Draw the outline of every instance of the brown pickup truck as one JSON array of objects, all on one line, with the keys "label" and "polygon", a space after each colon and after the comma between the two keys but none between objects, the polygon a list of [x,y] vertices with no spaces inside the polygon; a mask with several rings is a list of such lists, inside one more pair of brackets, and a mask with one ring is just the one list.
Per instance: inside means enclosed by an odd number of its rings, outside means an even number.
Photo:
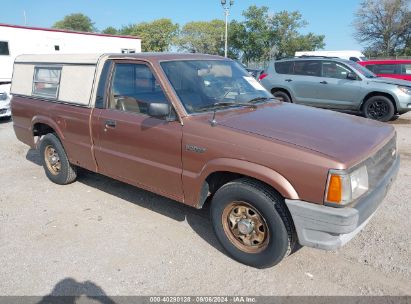
[{"label": "brown pickup truck", "polygon": [[392,126],[358,117],[277,101],[236,62],[221,57],[196,54],[143,54],[129,55],[102,54],[96,55],[24,55],[16,58],[12,84],[12,111],[15,134],[19,140],[40,151],[45,172],[50,180],[61,185],[75,181],[78,167],[103,174],[197,208],[210,204],[212,224],[217,238],[232,257],[240,262],[259,268],[275,265],[291,252],[296,244],[328,250],[333,250],[345,244],[364,227],[383,200],[398,171],[400,162],[396,147],[396,134]]}]

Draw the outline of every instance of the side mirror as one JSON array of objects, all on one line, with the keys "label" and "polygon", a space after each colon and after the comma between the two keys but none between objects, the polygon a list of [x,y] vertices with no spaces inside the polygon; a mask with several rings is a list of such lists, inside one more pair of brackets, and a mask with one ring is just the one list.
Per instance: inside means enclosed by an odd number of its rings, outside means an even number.
[{"label": "side mirror", "polygon": [[346,78],[350,80],[356,80],[358,79],[356,74],[351,72],[347,74]]},{"label": "side mirror", "polygon": [[170,105],[166,103],[149,103],[148,111],[148,115],[154,117],[158,118],[162,118],[166,117],[170,115]]}]

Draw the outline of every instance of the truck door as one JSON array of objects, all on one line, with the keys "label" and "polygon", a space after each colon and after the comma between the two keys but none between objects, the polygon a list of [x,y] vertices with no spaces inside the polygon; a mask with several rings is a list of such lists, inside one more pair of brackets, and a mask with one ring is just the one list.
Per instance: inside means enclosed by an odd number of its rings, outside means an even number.
[{"label": "truck door", "polygon": [[[107,88],[106,92],[105,105],[99,109],[95,109],[92,119],[92,129],[94,140],[94,152],[98,168],[98,172],[179,201],[183,201],[183,194],[181,177],[182,173],[181,150],[182,126],[178,120],[173,121],[147,116],[148,103],[170,103],[149,66],[142,62],[131,61],[133,62],[118,61],[111,64],[110,71],[107,75],[111,75],[109,83],[103,86]],[[106,71],[103,68],[102,78]]]}]

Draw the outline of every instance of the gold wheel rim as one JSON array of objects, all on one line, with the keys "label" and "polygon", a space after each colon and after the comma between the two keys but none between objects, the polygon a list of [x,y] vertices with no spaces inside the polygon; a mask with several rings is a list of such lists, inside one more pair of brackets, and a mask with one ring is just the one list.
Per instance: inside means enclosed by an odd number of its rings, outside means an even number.
[{"label": "gold wheel rim", "polygon": [[46,165],[50,173],[54,175],[58,175],[61,169],[61,164],[59,155],[55,149],[55,148],[50,145],[49,145],[45,148],[44,153],[44,157]]},{"label": "gold wheel rim", "polygon": [[267,224],[263,216],[258,211],[256,208],[245,202],[239,201],[233,201],[226,206],[222,214],[222,220],[224,232],[234,246],[235,246],[242,251],[248,253],[258,253],[264,250],[268,246],[269,240],[269,232]]}]

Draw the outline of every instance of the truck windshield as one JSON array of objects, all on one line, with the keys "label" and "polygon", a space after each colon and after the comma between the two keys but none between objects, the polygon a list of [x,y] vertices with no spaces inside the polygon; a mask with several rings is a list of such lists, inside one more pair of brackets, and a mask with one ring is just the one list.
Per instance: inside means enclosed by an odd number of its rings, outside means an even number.
[{"label": "truck windshield", "polygon": [[260,83],[255,79],[242,67],[238,63],[228,60],[183,60],[179,61],[172,61],[162,62],[161,65],[170,82],[185,108],[188,113],[192,113],[203,112],[208,109],[213,109],[217,104],[226,107],[245,106],[245,103],[265,102],[272,99],[272,95],[264,89]]}]

